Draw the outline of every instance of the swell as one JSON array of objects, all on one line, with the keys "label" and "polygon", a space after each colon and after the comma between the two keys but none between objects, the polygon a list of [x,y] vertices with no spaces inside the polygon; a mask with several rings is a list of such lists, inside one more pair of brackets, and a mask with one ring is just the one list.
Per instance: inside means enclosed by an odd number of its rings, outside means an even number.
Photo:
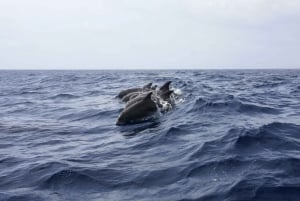
[{"label": "swell", "polygon": [[[70,163],[62,162],[47,162],[45,163],[36,165],[32,167],[27,171],[22,173],[15,173],[18,177],[19,183],[26,182],[30,186],[35,186],[39,189],[57,190],[66,191],[64,190],[89,191],[103,191],[120,186],[132,185],[134,186],[139,183],[143,183],[144,177],[148,177],[146,173],[142,173],[140,177],[127,169],[110,168],[102,167],[91,167],[87,166],[79,167],[70,166]],[[157,174],[151,172],[149,174]],[[74,160],[73,163],[77,163]]]},{"label": "swell", "polygon": [[300,125],[289,123],[274,122],[269,124],[264,125],[257,128],[233,128],[228,131],[225,135],[215,140],[210,141],[203,143],[199,149],[196,152],[192,153],[191,157],[199,157],[203,154],[205,157],[207,151],[215,153],[215,154],[226,151],[226,153],[241,155],[244,154],[249,155],[270,150],[271,151],[277,151],[283,154],[291,150],[297,151],[300,150],[300,135],[298,134],[300,131]]},{"label": "swell", "polygon": [[[214,192],[219,192],[219,194],[209,193],[200,197],[183,199],[184,200],[195,200],[199,199],[214,200],[264,200],[272,197],[272,200],[282,200],[285,196],[285,199],[295,200],[300,194],[299,188],[300,176],[298,169],[300,166],[300,160],[299,156],[300,152],[300,125],[285,123],[274,122],[257,128],[242,128],[230,129],[226,135],[215,140],[206,142],[192,152],[189,156],[189,161],[193,161],[186,170],[186,176],[189,178],[196,178],[204,182],[212,182],[214,177],[219,182],[223,181],[226,185],[214,190]],[[271,192],[278,196],[273,198]]]},{"label": "swell", "polygon": [[295,124],[275,122],[270,124],[263,126],[257,129],[245,130],[239,136],[236,140],[234,145],[238,152],[243,152],[241,151],[246,150],[268,149],[277,152],[284,153],[284,151],[293,150],[300,150],[300,137],[298,133],[300,132],[300,126]]},{"label": "swell", "polygon": [[245,114],[280,114],[280,110],[272,107],[264,106],[263,106],[256,104],[245,103],[241,101],[236,99],[228,100],[206,100],[202,98],[198,98],[193,104],[191,110],[190,108],[189,112],[235,112]]}]

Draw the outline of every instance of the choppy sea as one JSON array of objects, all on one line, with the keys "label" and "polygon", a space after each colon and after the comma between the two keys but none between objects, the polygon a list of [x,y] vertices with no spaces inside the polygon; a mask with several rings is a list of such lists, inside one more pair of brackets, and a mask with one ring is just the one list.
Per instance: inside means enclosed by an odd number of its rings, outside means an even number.
[{"label": "choppy sea", "polygon": [[[228,201],[300,201],[300,70],[171,70],[167,71],[0,71],[0,201],[65,201],[131,200],[144,201],[152,200],[167,201],[173,200]],[[182,101],[171,111],[163,115],[158,120],[127,126],[115,126],[116,121],[124,105],[115,97],[120,90],[143,85],[150,82],[160,85],[169,80],[173,81],[172,86],[182,91]]]}]

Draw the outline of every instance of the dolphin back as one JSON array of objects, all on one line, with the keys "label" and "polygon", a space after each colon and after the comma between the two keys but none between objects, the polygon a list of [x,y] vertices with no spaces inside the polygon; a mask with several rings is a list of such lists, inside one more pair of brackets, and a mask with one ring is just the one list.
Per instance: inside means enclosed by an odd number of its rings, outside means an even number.
[{"label": "dolphin back", "polygon": [[131,104],[131,105],[126,106],[125,108],[120,115],[117,122],[117,125],[121,125],[129,123],[134,123],[143,120],[143,118],[150,116],[156,112],[157,110],[156,104],[155,103],[151,98],[152,92],[150,92],[136,102]]}]

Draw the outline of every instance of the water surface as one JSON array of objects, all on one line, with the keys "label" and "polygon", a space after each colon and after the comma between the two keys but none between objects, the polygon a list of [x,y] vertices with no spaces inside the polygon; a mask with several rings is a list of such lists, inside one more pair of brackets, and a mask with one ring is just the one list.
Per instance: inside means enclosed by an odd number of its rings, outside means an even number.
[{"label": "water surface", "polygon": [[[231,201],[250,200],[273,201],[300,200],[300,70],[251,70],[173,71],[0,71],[0,200],[47,200],[51,201],[76,200],[179,200]],[[142,86],[150,81],[161,84],[170,79],[173,86],[182,90],[184,101],[173,110],[154,122],[121,127],[115,125],[116,120],[124,105],[114,98],[120,90],[135,86]]]}]

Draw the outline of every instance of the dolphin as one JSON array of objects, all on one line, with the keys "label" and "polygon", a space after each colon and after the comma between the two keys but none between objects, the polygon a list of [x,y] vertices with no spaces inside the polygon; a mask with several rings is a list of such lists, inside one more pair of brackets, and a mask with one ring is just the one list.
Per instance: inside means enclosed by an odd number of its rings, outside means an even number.
[{"label": "dolphin", "polygon": [[117,96],[117,97],[122,99],[122,98],[128,94],[135,92],[142,91],[146,91],[151,89],[151,87],[152,83],[148,83],[148,84],[144,86],[141,88],[131,88],[126,90],[122,90]]},{"label": "dolphin", "polygon": [[[147,96],[150,92],[147,93],[142,93],[134,97],[127,102],[125,107],[129,107],[129,106],[138,102],[144,99],[146,95]],[[149,97],[152,97],[153,96],[153,92],[151,92],[151,96]]]},{"label": "dolphin", "polygon": [[159,95],[161,96],[160,97],[165,101],[170,102],[170,99],[173,92],[174,94],[174,91],[172,90],[168,90],[170,91],[165,91]]},{"label": "dolphin", "polygon": [[171,81],[168,81],[162,85],[159,89],[159,94],[165,93],[166,92],[170,90],[170,87]]},{"label": "dolphin", "polygon": [[[157,91],[152,91],[151,99],[159,106],[157,107],[162,107],[161,101],[166,101],[171,104],[172,104],[171,97],[170,98],[171,94],[175,91],[171,90],[169,91],[167,91],[160,95],[155,92]],[[134,94],[130,97],[130,98],[126,103],[126,107],[128,107],[133,104],[142,100],[148,93],[139,93],[138,95]],[[126,96],[122,99],[123,100]]]},{"label": "dolphin", "polygon": [[152,83],[151,82],[149,83],[144,86],[143,85],[143,89],[147,90],[151,89]]},{"label": "dolphin", "polygon": [[156,104],[151,98],[152,92],[148,92],[143,98],[143,99],[126,107],[125,108],[120,115],[116,123],[116,125],[123,125],[125,124],[137,122],[141,120],[146,117],[148,117],[152,115],[156,112],[157,112],[157,108]]}]

